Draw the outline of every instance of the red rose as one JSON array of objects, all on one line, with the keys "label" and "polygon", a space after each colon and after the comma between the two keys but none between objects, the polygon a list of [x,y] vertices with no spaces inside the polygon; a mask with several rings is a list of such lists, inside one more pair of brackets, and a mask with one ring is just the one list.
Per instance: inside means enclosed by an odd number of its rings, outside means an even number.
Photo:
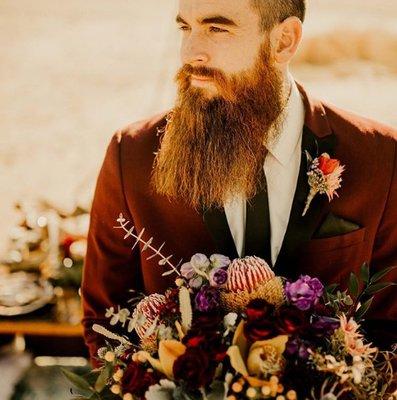
[{"label": "red rose", "polygon": [[308,317],[306,313],[294,307],[293,308],[288,306],[282,306],[278,311],[276,317],[276,322],[278,326],[280,333],[290,335],[288,334],[293,334],[305,328],[308,324]]},{"label": "red rose", "polygon": [[205,340],[205,336],[196,336],[189,338],[185,343],[187,347],[197,347],[201,345]]},{"label": "red rose", "polygon": [[327,155],[323,155],[319,157],[319,168],[323,173],[324,175],[328,175],[334,172],[336,168],[340,166],[340,162],[336,159],[332,159]]},{"label": "red rose", "polygon": [[182,355],[174,362],[173,371],[175,379],[185,381],[190,388],[195,389],[202,387],[204,387],[212,382],[215,372],[215,364],[211,362],[207,354],[198,348],[187,348],[186,352]]},{"label": "red rose", "polygon": [[124,372],[121,383],[124,392],[130,393],[139,397],[144,395],[150,386],[156,384],[158,381],[153,373],[148,372],[145,367],[141,364],[136,362],[131,361]]},{"label": "red rose", "polygon": [[269,317],[274,311],[275,307],[264,300],[260,299],[256,299],[251,301],[248,305],[246,309],[247,320],[249,321],[254,320],[264,319]]},{"label": "red rose", "polygon": [[244,334],[249,341],[253,342],[270,339],[275,337],[279,335],[279,332],[276,325],[274,321],[267,320],[263,319],[259,319],[257,320],[247,321],[244,326]]}]

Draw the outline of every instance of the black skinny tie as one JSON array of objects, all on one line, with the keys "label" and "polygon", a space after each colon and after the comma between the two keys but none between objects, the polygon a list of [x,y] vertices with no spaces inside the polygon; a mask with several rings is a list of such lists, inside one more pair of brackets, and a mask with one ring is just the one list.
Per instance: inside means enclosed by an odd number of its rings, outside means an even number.
[{"label": "black skinny tie", "polygon": [[272,267],[271,250],[271,241],[270,218],[268,197],[266,177],[263,172],[262,184],[253,198],[247,201],[246,206],[246,220],[245,243],[245,256],[257,256],[264,259]]}]

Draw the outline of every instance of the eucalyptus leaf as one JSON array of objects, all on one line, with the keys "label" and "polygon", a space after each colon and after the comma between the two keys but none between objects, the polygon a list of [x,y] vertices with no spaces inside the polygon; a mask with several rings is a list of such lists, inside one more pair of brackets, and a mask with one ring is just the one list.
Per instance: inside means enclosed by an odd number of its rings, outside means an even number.
[{"label": "eucalyptus leaf", "polygon": [[171,275],[174,273],[175,273],[175,271],[171,269],[172,270],[167,271],[162,274],[163,277]]},{"label": "eucalyptus leaf", "polygon": [[62,368],[61,369],[62,372],[68,380],[74,385],[81,395],[87,398],[91,397],[94,392],[95,394],[95,389],[82,377],[66,369]]}]

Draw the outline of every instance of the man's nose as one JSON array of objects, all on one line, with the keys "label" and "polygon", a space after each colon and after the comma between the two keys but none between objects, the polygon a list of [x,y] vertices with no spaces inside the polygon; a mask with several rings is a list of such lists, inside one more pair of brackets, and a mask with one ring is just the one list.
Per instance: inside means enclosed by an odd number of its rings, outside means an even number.
[{"label": "man's nose", "polygon": [[205,44],[198,34],[191,33],[188,38],[186,38],[183,44],[182,49],[182,60],[184,64],[189,64],[193,66],[196,66],[208,64],[210,60],[209,54],[205,47]]}]

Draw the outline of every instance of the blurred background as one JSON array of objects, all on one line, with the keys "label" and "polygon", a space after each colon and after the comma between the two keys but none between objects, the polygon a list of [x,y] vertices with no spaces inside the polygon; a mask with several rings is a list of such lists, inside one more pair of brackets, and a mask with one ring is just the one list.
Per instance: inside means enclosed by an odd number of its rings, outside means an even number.
[{"label": "blurred background", "polygon": [[[0,377],[0,400],[69,398],[68,385],[51,367],[62,364],[84,369],[86,353],[81,338],[79,298],[78,291],[84,254],[89,210],[96,178],[109,140],[115,129],[169,108],[174,98],[173,76],[179,65],[179,33],[175,24],[176,0],[71,0],[60,2],[45,0],[1,0],[0,5],[0,248],[0,317],[0,371],[8,371]],[[303,42],[292,69],[293,75],[314,95],[360,114],[397,126],[395,107],[397,88],[397,2],[393,0],[310,0]]]}]

